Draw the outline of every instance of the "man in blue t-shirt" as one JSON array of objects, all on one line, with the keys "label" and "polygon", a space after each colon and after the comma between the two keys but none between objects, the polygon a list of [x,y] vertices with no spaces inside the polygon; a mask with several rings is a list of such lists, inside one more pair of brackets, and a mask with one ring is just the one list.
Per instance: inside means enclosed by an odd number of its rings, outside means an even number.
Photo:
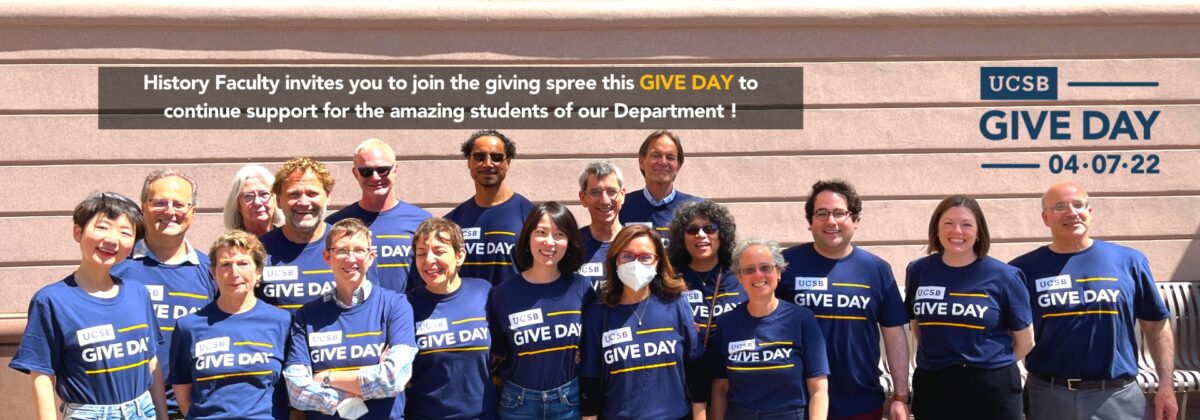
[{"label": "man in blue t-shirt", "polygon": [[622,227],[618,217],[625,199],[625,191],[622,172],[618,168],[606,161],[597,161],[588,164],[579,177],[580,189],[579,195],[581,204],[588,211],[591,221],[590,225],[584,227],[580,230],[584,241],[584,264],[578,269],[578,274],[588,279],[594,289],[598,290],[599,284],[605,279],[604,262],[611,242]]},{"label": "man in blue t-shirt", "polygon": [[285,222],[279,229],[272,230],[260,237],[269,257],[263,271],[263,285],[257,292],[264,301],[293,313],[304,304],[333,289],[334,278],[332,272],[324,260],[324,238],[330,226],[324,221],[327,202],[335,181],[324,164],[305,157],[294,157],[285,162],[277,173],[272,189],[278,204],[278,211],[283,211]]},{"label": "man in blue t-shirt", "polygon": [[[110,273],[116,277],[143,284],[149,292],[152,308],[161,330],[164,341],[169,343],[178,319],[203,307],[215,298],[216,292],[209,266],[209,257],[192,246],[186,238],[195,214],[196,202],[196,185],[194,180],[172,169],[161,169],[152,172],[146,177],[142,187],[141,200],[146,237],[135,244],[131,257],[115,266]],[[158,357],[164,378],[168,375],[170,368],[169,345],[158,347]],[[168,410],[172,413],[179,413],[172,388],[167,386]]]},{"label": "man in blue t-shirt", "polygon": [[884,394],[880,385],[878,363],[880,356],[879,338],[881,331],[894,387],[894,392],[888,418],[909,418],[908,397],[909,348],[904,325],[909,321],[890,266],[885,260],[851,244],[862,210],[862,201],[853,187],[843,180],[815,182],[805,203],[805,214],[813,242],[792,247],[782,253],[789,266],[781,278],[775,295],[780,299],[806,307],[813,312],[825,338],[829,360],[830,419],[880,418],[883,413]]},{"label": "man in blue t-shirt", "polygon": [[521,276],[513,261],[513,248],[516,244],[526,217],[533,208],[533,204],[525,197],[513,191],[505,181],[506,174],[516,153],[515,143],[502,133],[494,130],[483,130],[473,134],[461,147],[474,183],[475,195],[445,215],[445,218],[458,224],[462,229],[466,243],[467,258],[461,270],[461,276],[486,279],[494,285]]},{"label": "man in blue t-shirt", "polygon": [[643,174],[646,188],[629,193],[620,214],[620,221],[623,225],[636,224],[643,224],[656,230],[666,243],[668,235],[665,234],[677,208],[687,202],[701,199],[678,190],[674,186],[674,182],[684,161],[684,151],[678,135],[666,130],[659,130],[649,135],[641,144],[638,154],[639,171]]},{"label": "man in blue t-shirt", "polygon": [[1068,181],[1053,185],[1043,196],[1041,218],[1052,234],[1052,242],[1015,259],[1009,263],[1025,272],[1033,312],[1036,346],[1025,359],[1029,375],[1026,383],[1028,418],[1032,420],[1049,419],[1117,419],[1142,418],[1146,410],[1146,400],[1137,382],[1137,350],[1134,323],[1138,323],[1145,334],[1161,385],[1154,400],[1153,419],[1174,419],[1178,409],[1171,383],[1174,374],[1173,335],[1167,320],[1170,315],[1156,288],[1145,255],[1133,249],[1090,238],[1092,211],[1087,193],[1075,183]]},{"label": "man in blue t-shirt", "polygon": [[373,236],[372,243],[377,255],[376,264],[378,277],[371,279],[378,285],[404,294],[418,277],[410,277],[412,270],[412,236],[418,224],[432,216],[429,212],[401,200],[398,196],[395,186],[397,175],[396,154],[388,144],[378,139],[368,139],[357,146],[353,159],[352,174],[362,192],[360,200],[340,210],[327,218],[327,222],[332,224],[347,218],[361,219],[370,229]]}]

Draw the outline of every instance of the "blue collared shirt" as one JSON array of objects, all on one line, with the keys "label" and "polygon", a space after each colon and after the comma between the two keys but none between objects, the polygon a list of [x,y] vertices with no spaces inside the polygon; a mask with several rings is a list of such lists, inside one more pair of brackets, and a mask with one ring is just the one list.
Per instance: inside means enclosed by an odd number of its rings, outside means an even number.
[{"label": "blue collared shirt", "polygon": [[671,192],[661,200],[655,200],[647,188],[643,188],[642,191],[644,196],[649,203],[654,206],[662,206],[672,202],[676,198],[676,194],[677,190],[672,186]]},{"label": "blue collared shirt", "polygon": [[[140,260],[144,258],[149,258],[160,263],[167,263],[152,252],[147,245],[145,239],[136,241],[131,258],[135,260]],[[186,251],[185,262],[194,265],[202,265],[198,254],[194,247],[185,239],[183,244]]]}]

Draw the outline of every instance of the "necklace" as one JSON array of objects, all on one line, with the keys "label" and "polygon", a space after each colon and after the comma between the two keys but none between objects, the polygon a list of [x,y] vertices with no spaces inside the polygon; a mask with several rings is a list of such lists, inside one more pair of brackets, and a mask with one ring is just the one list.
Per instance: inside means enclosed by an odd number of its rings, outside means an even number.
[{"label": "necklace", "polygon": [[633,313],[638,320],[638,327],[642,326],[643,322],[642,316],[646,313],[644,312],[649,308],[647,304],[642,310],[642,314],[638,314],[637,310],[639,306],[642,306],[642,303],[648,301],[649,297],[646,298],[646,299],[636,305],[633,311]]}]

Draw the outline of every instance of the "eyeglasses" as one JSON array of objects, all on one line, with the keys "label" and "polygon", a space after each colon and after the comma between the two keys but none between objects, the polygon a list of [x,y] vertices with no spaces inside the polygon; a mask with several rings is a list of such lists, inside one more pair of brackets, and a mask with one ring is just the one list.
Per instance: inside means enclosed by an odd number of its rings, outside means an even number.
[{"label": "eyeglasses", "polygon": [[344,260],[351,256],[358,260],[364,260],[368,255],[371,250],[364,248],[331,248],[327,250],[334,254],[336,258]]},{"label": "eyeglasses", "polygon": [[268,201],[272,195],[271,191],[263,190],[259,190],[245,193],[240,197],[242,202],[248,204],[252,203],[260,199],[263,201]]},{"label": "eyeglasses", "polygon": [[1088,200],[1076,200],[1078,201],[1066,202],[1059,202],[1048,208],[1055,213],[1064,213],[1072,209],[1076,211],[1082,211],[1087,209],[1089,205]]},{"label": "eyeglasses", "polygon": [[490,158],[491,161],[498,163],[503,163],[506,159],[505,154],[499,153],[473,152],[470,157],[475,161],[481,163],[486,162]]},{"label": "eyeglasses", "polygon": [[832,218],[833,221],[838,222],[845,220],[850,214],[848,211],[837,209],[839,210],[830,211],[823,209],[814,212],[813,217],[819,220],[828,220]]},{"label": "eyeglasses", "polygon": [[719,224],[715,223],[701,225],[695,224],[688,225],[684,228],[684,232],[690,235],[698,235],[702,229],[706,235],[715,235],[719,230]]},{"label": "eyeglasses", "polygon": [[740,274],[744,276],[749,276],[754,275],[757,271],[765,275],[775,272],[776,266],[772,264],[765,264],[765,263],[757,266],[751,265],[746,266],[742,266],[739,270]]},{"label": "eyeglasses", "polygon": [[653,253],[648,253],[638,254],[630,252],[620,252],[617,257],[618,264],[626,264],[635,261],[637,261],[645,265],[650,265],[656,263],[658,256]]},{"label": "eyeglasses", "polygon": [[166,199],[156,199],[152,200],[148,200],[147,202],[152,210],[159,211],[164,211],[170,208],[178,212],[185,212],[192,207],[192,203]]},{"label": "eyeglasses", "polygon": [[390,173],[394,166],[395,165],[387,165],[389,166],[367,167],[355,167],[355,169],[359,175],[365,178],[372,176],[372,173],[378,173],[380,177],[386,177]]},{"label": "eyeglasses", "polygon": [[618,189],[592,189],[587,192],[587,196],[593,199],[598,199],[602,197],[602,196],[606,196],[614,201],[617,198],[620,192]]}]

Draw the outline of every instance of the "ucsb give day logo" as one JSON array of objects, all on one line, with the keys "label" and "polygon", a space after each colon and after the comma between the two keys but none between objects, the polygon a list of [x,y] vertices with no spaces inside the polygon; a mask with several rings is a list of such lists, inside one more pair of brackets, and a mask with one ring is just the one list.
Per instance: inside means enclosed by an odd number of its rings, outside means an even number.
[{"label": "ucsb give day logo", "polygon": [[[1119,146],[1126,149],[1132,142],[1149,145],[1154,135],[1154,124],[1160,120],[1163,111],[1155,109],[1046,109],[1045,104],[1035,106],[985,110],[978,121],[979,133],[985,140],[996,142],[1047,142],[1067,148]],[[1028,101],[1058,101],[1060,94],[1059,67],[981,67],[979,80],[981,101],[1006,101],[1020,103]],[[1127,153],[1090,153],[1051,154],[1047,160],[1040,162],[983,163],[982,169],[1041,169],[1044,165],[1052,173],[1078,173],[1143,175],[1161,173],[1161,159],[1157,154]],[[1072,89],[1156,89],[1159,83],[1152,81],[1066,81],[1068,91]]]}]

